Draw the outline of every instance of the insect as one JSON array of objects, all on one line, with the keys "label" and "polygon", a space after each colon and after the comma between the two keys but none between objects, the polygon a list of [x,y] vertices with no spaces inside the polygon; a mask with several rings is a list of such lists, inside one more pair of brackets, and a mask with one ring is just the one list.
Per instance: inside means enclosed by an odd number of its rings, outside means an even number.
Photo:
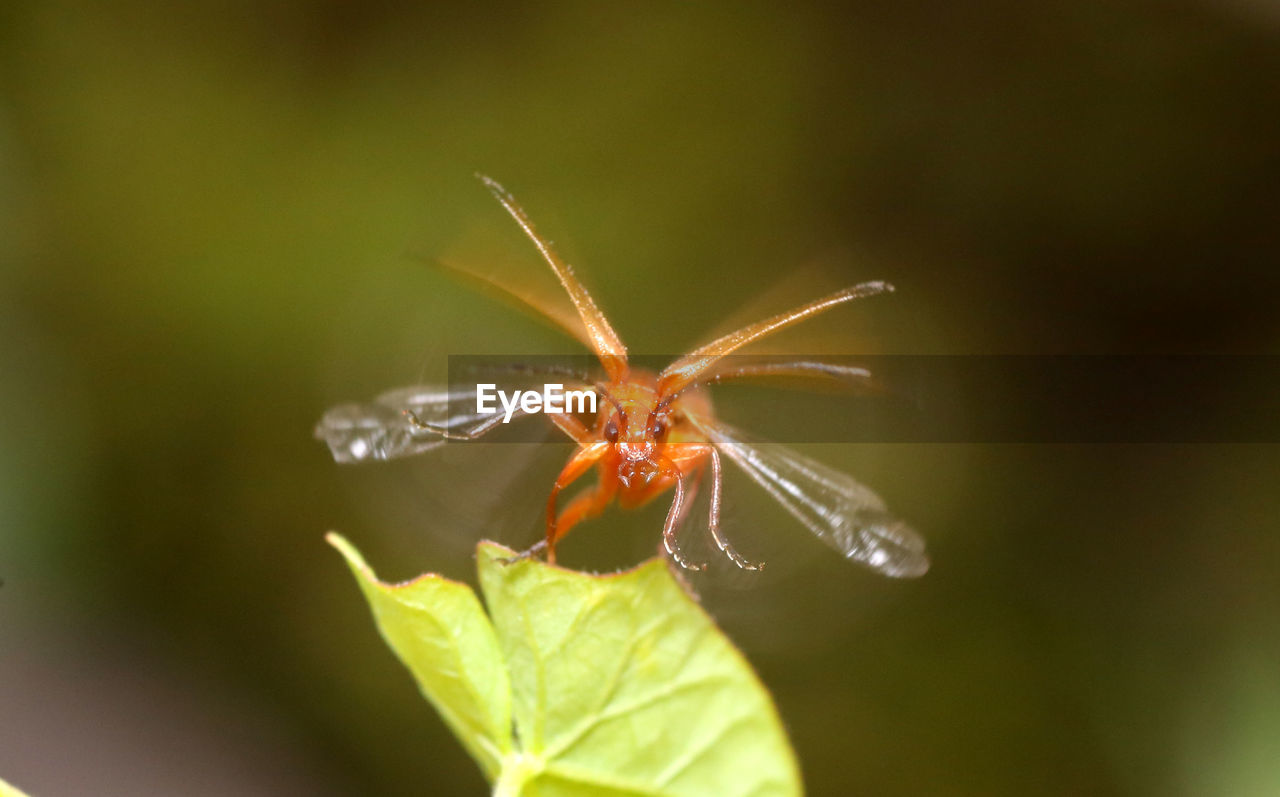
[{"label": "insect", "polygon": [[[764,565],[741,556],[721,529],[723,458],[733,462],[815,535],[847,558],[894,578],[921,576],[930,566],[923,541],[913,530],[888,513],[882,499],[850,476],[777,444],[764,445],[716,418],[707,386],[730,380],[764,376],[849,378],[867,375],[862,369],[804,360],[745,364],[727,356],[758,340],[845,303],[894,290],[887,282],[863,282],[746,326],[699,347],[657,372],[629,365],[627,348],[568,264],[559,257],[511,195],[496,180],[478,176],[533,243],[571,300],[582,326],[566,325],[596,355],[604,378],[572,375],[602,398],[593,421],[585,423],[572,413],[547,413],[553,424],[577,445],[553,484],[545,508],[545,537],[521,556],[542,553],[554,563],[556,546],[573,527],[602,513],[615,499],[624,509],[642,505],[669,491],[674,493],[662,527],[662,545],[672,560],[688,570],[705,570],[705,563],[691,561],[681,550],[677,536],[705,476],[710,478],[707,529],[714,546],[740,568],[757,571]],[[504,417],[457,411],[471,395],[438,388],[416,387],[391,391],[368,403],[337,406],[325,414],[314,431],[340,463],[384,460],[420,453],[451,439],[476,439],[497,427]],[[595,484],[561,506],[561,493],[593,469],[599,474]],[[526,304],[532,304],[500,284],[491,285]]]}]

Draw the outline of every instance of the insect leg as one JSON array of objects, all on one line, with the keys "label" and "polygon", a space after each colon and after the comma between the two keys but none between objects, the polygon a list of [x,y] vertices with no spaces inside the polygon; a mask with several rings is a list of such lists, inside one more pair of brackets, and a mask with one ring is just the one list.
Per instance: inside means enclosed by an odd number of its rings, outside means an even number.
[{"label": "insect leg", "polygon": [[561,530],[558,526],[557,501],[559,493],[570,484],[584,474],[599,461],[610,448],[610,444],[605,441],[598,441],[576,451],[564,467],[555,481],[548,499],[546,513],[546,535],[545,546],[547,550],[547,559],[550,564],[555,562],[555,545],[558,539],[564,536],[568,529]]},{"label": "insect leg", "polygon": [[[403,414],[414,428],[434,434],[449,440],[475,440],[506,421],[504,416],[499,413],[473,427],[460,431],[454,431],[448,428],[431,424],[424,421],[412,410],[402,410]],[[556,426],[574,441],[584,445],[591,442],[591,434],[585,425],[572,416],[565,413],[549,413],[548,416]]]},{"label": "insect leg", "polygon": [[[616,478],[611,479],[603,477],[601,483],[574,497],[564,509],[560,511],[556,518],[553,544],[567,534],[569,530],[580,522],[596,517],[603,512],[616,494],[617,488]],[[549,548],[549,538],[544,538],[522,553],[508,559],[505,563],[530,558]],[[554,554],[548,559],[554,563]]]},{"label": "insect leg", "polygon": [[680,514],[676,521],[676,529],[682,528],[689,514],[693,509],[701,484],[705,468],[700,467],[692,473],[693,482],[689,485],[685,501]]},{"label": "insect leg", "polygon": [[674,477],[675,495],[665,521],[663,531],[663,542],[666,552],[677,564],[688,570],[700,571],[706,569],[706,563],[694,564],[688,561],[680,550],[677,539],[678,524],[684,513],[683,508],[685,504],[686,492],[683,473],[667,459],[666,464],[666,470]]},{"label": "insect leg", "polygon": [[472,440],[480,437],[503,422],[505,417],[501,414],[495,414],[489,419],[471,428],[461,432],[456,432],[444,427],[437,426],[423,422],[413,410],[402,410],[403,414],[415,428],[433,433],[450,440]]},{"label": "insect leg", "polygon": [[609,478],[608,474],[602,474],[602,479],[599,484],[574,498],[559,514],[556,521],[556,540],[562,539],[576,524],[597,516],[605,510],[617,492],[617,478]]},{"label": "insect leg", "polygon": [[721,507],[721,495],[722,475],[721,462],[718,451],[715,446],[710,446],[710,453],[712,476],[712,488],[709,515],[709,530],[718,549],[722,552],[741,569],[757,571],[763,569],[765,562],[753,563],[747,560],[738,553],[721,531],[719,526]]}]

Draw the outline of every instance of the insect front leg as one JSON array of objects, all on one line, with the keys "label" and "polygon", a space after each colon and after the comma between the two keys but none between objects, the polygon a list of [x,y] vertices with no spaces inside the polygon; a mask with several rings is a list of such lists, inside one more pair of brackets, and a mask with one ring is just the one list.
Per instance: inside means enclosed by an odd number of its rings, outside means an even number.
[{"label": "insect front leg", "polygon": [[572,526],[562,527],[558,524],[557,501],[560,492],[584,474],[600,460],[611,447],[607,441],[599,441],[577,450],[562,470],[553,485],[548,499],[546,511],[546,533],[545,546],[547,550],[547,559],[549,563],[555,563],[555,545]]},{"label": "insect front leg", "polygon": [[571,528],[583,521],[596,517],[604,511],[617,493],[617,480],[616,475],[606,470],[601,473],[601,480],[596,486],[577,496],[558,514],[556,521],[556,539],[563,538]]}]

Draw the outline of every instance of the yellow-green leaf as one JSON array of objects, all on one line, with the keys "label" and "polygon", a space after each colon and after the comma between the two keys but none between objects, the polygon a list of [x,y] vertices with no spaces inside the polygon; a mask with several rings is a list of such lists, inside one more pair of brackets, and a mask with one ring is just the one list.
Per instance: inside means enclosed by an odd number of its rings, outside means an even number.
[{"label": "yellow-green leaf", "polygon": [[415,678],[422,693],[430,701],[490,779],[496,778],[512,747],[510,689],[506,670],[494,632],[474,592],[467,585],[429,574],[402,584],[381,583],[354,547],[339,535],[330,534],[327,539],[345,556],[371,608],[381,634]]},{"label": "yellow-green leaf", "polygon": [[510,670],[516,721],[524,754],[541,765],[541,771],[529,777],[526,795],[624,794],[649,795],[794,795],[801,792],[795,762],[770,698],[742,656],[677,583],[663,560],[652,560],[629,572],[597,577],[528,560],[503,564],[512,553],[499,545],[482,543],[478,552],[481,585]]},{"label": "yellow-green leaf", "polygon": [[0,797],[26,797],[25,794],[2,780],[0,780]]},{"label": "yellow-green leaf", "polygon": [[[802,791],[796,762],[771,700],[745,660],[658,559],[621,574],[598,576],[571,571],[532,560],[509,561],[515,552],[493,543],[481,543],[477,554],[480,582],[493,623],[475,606],[461,613],[462,592],[476,600],[467,587],[431,575],[398,587],[382,586],[346,542],[332,538],[348,557],[387,640],[495,784],[495,794],[510,797],[646,796],[793,797]],[[464,637],[472,639],[473,656],[442,656]],[[442,675],[471,687],[444,695],[438,685]],[[502,750],[497,774],[478,750]],[[459,693],[495,695],[491,702],[459,700]],[[458,715],[492,717],[494,722],[457,722]],[[425,583],[450,587],[436,594],[416,587]],[[508,721],[504,738],[495,723],[505,715]],[[414,590],[413,598],[395,597],[397,590]],[[450,621],[424,619],[437,614],[448,614]],[[432,672],[446,661],[451,662],[443,673]],[[445,640],[420,639],[442,633]],[[507,709],[480,711],[482,705]],[[480,745],[469,734],[486,738]]]}]

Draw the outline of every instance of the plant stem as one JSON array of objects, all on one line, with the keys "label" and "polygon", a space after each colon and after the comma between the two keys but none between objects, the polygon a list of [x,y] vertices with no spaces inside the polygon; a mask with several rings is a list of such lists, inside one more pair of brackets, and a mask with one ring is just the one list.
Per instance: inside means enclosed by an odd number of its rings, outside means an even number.
[{"label": "plant stem", "polygon": [[493,790],[493,797],[520,797],[526,784],[538,771],[537,763],[521,753],[515,752],[503,759],[502,768]]}]

